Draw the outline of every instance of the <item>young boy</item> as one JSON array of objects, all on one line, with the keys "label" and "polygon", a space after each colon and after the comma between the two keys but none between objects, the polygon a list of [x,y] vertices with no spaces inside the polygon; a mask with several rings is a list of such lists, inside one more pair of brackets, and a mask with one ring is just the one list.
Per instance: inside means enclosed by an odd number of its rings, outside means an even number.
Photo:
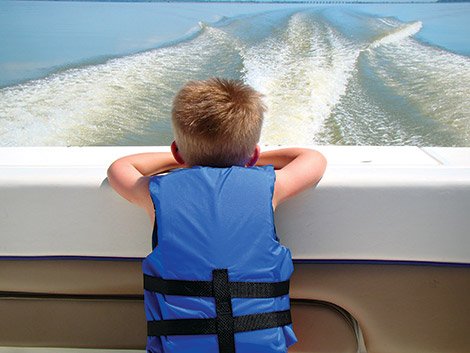
[{"label": "young boy", "polygon": [[[175,140],[171,146],[171,153],[146,153],[128,156],[117,160],[108,168],[108,177],[111,185],[121,196],[145,209],[154,222],[153,252],[143,261],[145,310],[148,322],[147,352],[198,353],[262,353],[287,352],[287,347],[297,342],[291,326],[288,283],[293,267],[289,250],[280,244],[275,232],[273,212],[277,205],[320,181],[326,166],[326,160],[320,153],[309,149],[291,148],[260,153],[258,143],[265,109],[259,93],[239,81],[216,79],[189,82],[181,89],[174,100],[172,118]],[[179,168],[164,175],[155,175]]]}]

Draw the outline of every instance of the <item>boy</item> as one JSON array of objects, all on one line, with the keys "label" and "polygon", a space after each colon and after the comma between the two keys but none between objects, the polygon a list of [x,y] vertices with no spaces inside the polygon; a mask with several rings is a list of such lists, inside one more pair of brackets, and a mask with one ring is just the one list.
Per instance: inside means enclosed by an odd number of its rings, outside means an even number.
[{"label": "boy", "polygon": [[[291,325],[288,291],[288,281],[293,269],[289,250],[279,243],[274,228],[273,211],[278,204],[319,182],[326,168],[326,159],[319,153],[310,149],[291,148],[261,153],[258,144],[265,109],[259,93],[240,81],[211,79],[190,82],[181,89],[173,103],[172,120],[175,137],[170,153],[146,153],[128,156],[117,160],[108,168],[108,177],[111,185],[121,196],[145,209],[154,222],[153,252],[143,261],[145,310],[148,322],[147,352],[198,353],[262,353],[287,352],[287,347],[296,342]],[[165,175],[153,175],[172,170],[181,167]]]}]

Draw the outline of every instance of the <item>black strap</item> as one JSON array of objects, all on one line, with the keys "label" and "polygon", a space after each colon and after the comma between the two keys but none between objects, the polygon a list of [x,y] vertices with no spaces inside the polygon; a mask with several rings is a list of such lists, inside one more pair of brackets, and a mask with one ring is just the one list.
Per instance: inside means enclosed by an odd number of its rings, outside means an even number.
[{"label": "black strap", "polygon": [[234,326],[234,319],[232,309],[231,294],[230,294],[228,274],[227,269],[219,269],[213,271],[213,287],[216,309],[216,323],[219,349],[219,353],[235,353]]},{"label": "black strap", "polygon": [[[190,335],[205,334],[217,334],[217,318],[210,318],[208,319],[180,319],[168,320],[148,321],[148,336]],[[292,323],[290,309],[284,311],[280,311],[234,317],[234,333],[271,328],[288,325]]]},{"label": "black strap", "polygon": [[289,288],[289,281],[277,282],[229,282],[228,269],[215,269],[212,273],[212,281],[202,281],[168,280],[144,274],[144,289],[168,295],[198,296],[205,297],[215,297],[216,317],[207,319],[183,319],[148,321],[148,336],[217,334],[219,353],[235,353],[235,342],[234,333],[270,328],[291,324],[290,310],[247,315],[234,317],[232,307],[232,297],[253,298],[265,298],[276,297],[288,294]]},{"label": "black strap", "polygon": [[167,280],[160,278],[151,276],[144,274],[144,289],[155,292],[168,295],[194,296],[209,297],[213,297],[212,281],[197,281],[175,280]]},{"label": "black strap", "polygon": [[[194,296],[209,297],[214,297],[212,281],[198,281],[176,280],[168,280],[144,274],[144,289],[155,292],[168,295]],[[289,280],[280,282],[229,282],[230,293],[232,298],[267,298],[285,295],[289,294]]]},{"label": "black strap", "polygon": [[272,328],[288,325],[292,323],[291,314],[290,310],[286,310],[284,311],[280,311],[257,314],[247,315],[235,317],[234,324],[235,322],[234,332],[242,332],[249,331]]}]

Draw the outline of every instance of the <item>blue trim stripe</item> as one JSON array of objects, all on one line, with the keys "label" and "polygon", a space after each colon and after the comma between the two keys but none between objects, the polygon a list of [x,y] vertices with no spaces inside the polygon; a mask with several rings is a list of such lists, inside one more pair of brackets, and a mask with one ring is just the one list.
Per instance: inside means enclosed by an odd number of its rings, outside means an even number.
[{"label": "blue trim stripe", "polygon": [[[329,264],[374,265],[392,265],[415,266],[429,266],[452,267],[470,267],[470,263],[450,262],[404,260],[385,260],[375,259],[371,260],[363,259],[293,259],[294,264]],[[0,256],[0,260],[21,261],[26,261],[51,260],[55,261],[62,260],[89,261],[108,261],[141,262],[145,258],[137,257],[123,257],[101,256],[57,256]]]},{"label": "blue trim stripe", "polygon": [[87,256],[65,255],[53,255],[47,256],[0,256],[0,260],[21,261],[53,260],[54,261],[59,260],[92,261],[109,261],[140,262],[144,259],[140,257],[122,257],[100,256]]},{"label": "blue trim stripe", "polygon": [[376,259],[372,260],[360,259],[295,259],[294,262],[296,264],[341,264],[364,265],[388,265],[419,266],[428,266],[451,267],[470,267],[470,263],[450,262],[427,261],[409,260],[384,260]]}]

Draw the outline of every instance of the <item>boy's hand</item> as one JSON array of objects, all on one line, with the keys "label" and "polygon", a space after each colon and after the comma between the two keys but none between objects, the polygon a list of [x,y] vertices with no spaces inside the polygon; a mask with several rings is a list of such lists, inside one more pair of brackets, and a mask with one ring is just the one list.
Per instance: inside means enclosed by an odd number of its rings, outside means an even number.
[{"label": "boy's hand", "polygon": [[323,176],[327,162],[325,157],[319,152],[314,150],[302,148],[288,148],[284,149],[274,150],[261,153],[257,165],[263,165],[272,164],[276,170],[276,179],[273,198],[273,205],[274,209],[279,204],[301,192],[317,184]]},{"label": "boy's hand", "polygon": [[164,172],[175,168],[181,166],[174,158],[170,152],[157,152],[153,153],[144,153],[127,156],[119,159],[112,163],[108,169],[107,173],[109,182],[113,189],[123,197],[129,201],[145,209],[151,218],[154,219],[154,210],[152,201],[148,190],[149,178],[152,175]]}]

